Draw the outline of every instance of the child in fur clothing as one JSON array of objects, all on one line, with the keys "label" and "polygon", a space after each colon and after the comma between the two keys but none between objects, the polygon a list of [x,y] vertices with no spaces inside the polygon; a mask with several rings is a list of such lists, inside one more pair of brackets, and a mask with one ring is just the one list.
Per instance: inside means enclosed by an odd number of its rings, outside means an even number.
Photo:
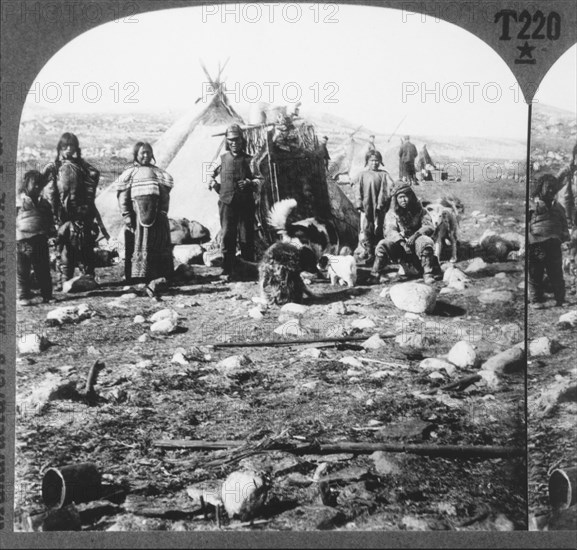
[{"label": "child in fur clothing", "polygon": [[44,185],[44,180],[41,173],[34,169],[25,173],[18,190],[16,225],[17,259],[17,279],[19,290],[18,296],[20,305],[29,305],[32,297],[32,281],[31,272],[32,268],[39,284],[42,298],[45,303],[51,301],[53,293],[50,269],[48,238],[55,234],[53,223],[53,213],[49,202],[39,195]]},{"label": "child in fur clothing", "polygon": [[554,198],[558,187],[557,179],[552,175],[548,174],[542,176],[538,179],[533,193],[534,205],[530,208],[529,219],[529,299],[535,308],[542,309],[544,300],[544,274],[547,272],[553,291],[557,306],[561,306],[565,299],[565,284],[563,276],[562,255],[561,244],[569,239],[569,233],[565,210]]}]

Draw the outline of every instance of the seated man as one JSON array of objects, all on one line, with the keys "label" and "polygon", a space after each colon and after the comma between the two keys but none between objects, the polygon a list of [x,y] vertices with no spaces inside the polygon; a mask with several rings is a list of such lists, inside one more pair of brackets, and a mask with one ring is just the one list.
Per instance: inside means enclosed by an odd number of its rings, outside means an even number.
[{"label": "seated man", "polygon": [[438,259],[434,254],[434,244],[431,237],[434,231],[434,227],[430,215],[422,206],[410,185],[403,182],[398,182],[393,190],[391,204],[385,218],[384,238],[379,242],[376,248],[376,257],[372,272],[373,277],[378,278],[385,267],[390,263],[399,263],[404,266],[413,265],[423,276],[425,284],[431,284],[441,277],[441,271]]}]

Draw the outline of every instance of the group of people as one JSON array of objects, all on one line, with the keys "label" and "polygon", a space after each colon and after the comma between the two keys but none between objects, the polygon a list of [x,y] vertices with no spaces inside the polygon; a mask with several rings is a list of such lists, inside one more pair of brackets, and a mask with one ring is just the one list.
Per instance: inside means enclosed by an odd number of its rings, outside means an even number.
[{"label": "group of people", "polygon": [[[32,170],[25,172],[18,189],[16,226],[18,299],[20,305],[31,305],[34,274],[44,303],[54,300],[50,263],[49,247],[53,245],[57,252],[60,288],[73,277],[76,268],[80,268],[85,276],[94,276],[96,264],[94,250],[99,233],[106,239],[110,238],[95,204],[96,191],[100,175],[99,171],[83,159],[78,138],[73,133],[63,133],[58,143],[55,160],[44,167],[42,171]],[[172,250],[168,218],[169,196],[174,181],[168,173],[154,165],[154,153],[149,143],[139,142],[134,145],[132,165],[115,181],[120,211],[125,224],[125,278],[127,282],[147,282],[171,274],[173,267]]]},{"label": "group of people", "polygon": [[412,183],[400,180],[395,183],[389,173],[380,166],[384,166],[381,153],[375,149],[367,153],[365,169],[353,180],[356,196],[356,207],[360,214],[360,226],[359,246],[355,252],[357,259],[372,267],[371,276],[374,283],[380,281],[384,270],[391,263],[400,264],[407,270],[414,266],[422,275],[426,284],[434,283],[441,275],[439,260],[434,253],[434,243],[431,237],[435,229],[430,215],[421,204],[412,187]]}]

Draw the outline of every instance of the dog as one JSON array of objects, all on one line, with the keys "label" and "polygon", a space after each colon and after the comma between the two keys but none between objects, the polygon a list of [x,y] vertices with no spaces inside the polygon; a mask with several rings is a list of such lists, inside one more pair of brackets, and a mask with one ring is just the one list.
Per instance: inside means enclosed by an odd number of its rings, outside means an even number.
[{"label": "dog", "polygon": [[259,264],[258,270],[259,274],[259,285],[262,297],[270,304],[282,305],[290,302],[295,303],[302,303],[304,296],[312,297],[316,296],[307,287],[301,276],[301,272],[316,272],[316,258],[314,252],[307,246],[297,246],[288,242],[277,242],[270,246],[265,252]]},{"label": "dog", "polygon": [[281,240],[268,248],[259,263],[259,284],[262,297],[270,303],[280,305],[292,302],[300,304],[305,296],[312,297],[316,296],[308,288],[301,275],[304,271],[315,275],[319,273],[317,263],[323,252],[330,247],[330,237],[326,226],[315,218],[311,218],[289,223],[289,217],[298,203],[293,199],[284,199],[274,204],[269,213],[268,219],[269,223],[277,232]]},{"label": "dog", "polygon": [[457,260],[457,253],[459,234],[459,221],[464,211],[464,207],[460,199],[452,196],[447,197],[443,197],[432,203],[428,202],[423,203],[423,205],[431,217],[435,230],[433,236],[435,254],[440,261],[444,245],[451,246],[451,253],[450,262],[455,263]]},{"label": "dog", "polygon": [[350,254],[339,254],[338,256],[326,254],[321,257],[317,265],[320,271],[326,270],[329,276],[331,285],[335,285],[339,284],[351,288],[355,286],[357,278],[357,268],[355,258]]}]

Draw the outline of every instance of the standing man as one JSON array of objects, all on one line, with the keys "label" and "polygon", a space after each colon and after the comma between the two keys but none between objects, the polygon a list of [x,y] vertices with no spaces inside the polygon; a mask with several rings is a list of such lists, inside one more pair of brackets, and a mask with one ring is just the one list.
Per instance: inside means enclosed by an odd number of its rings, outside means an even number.
[{"label": "standing man", "polygon": [[[255,260],[255,204],[254,193],[258,188],[259,180],[254,178],[250,165],[252,157],[245,152],[246,144],[242,130],[239,125],[233,124],[227,130],[225,136],[227,152],[221,156],[221,163],[214,171],[208,189],[214,189],[219,195],[219,209],[221,229],[221,249],[223,256],[223,269],[221,279],[226,282],[233,280],[237,240],[237,235],[240,242],[240,249],[242,258],[251,262]],[[215,178],[220,175],[220,184]]]},{"label": "standing man", "polygon": [[328,151],[327,144],[329,139],[327,136],[323,136],[322,141],[319,146],[319,150],[321,158],[324,160],[324,164],[327,171],[329,166],[330,156]]},{"label": "standing man", "polygon": [[406,135],[399,151],[400,164],[400,168],[402,168],[402,173],[399,178],[411,184],[419,185],[416,179],[415,160],[418,156],[418,152],[416,146],[410,142],[410,136]]},{"label": "standing man", "polygon": [[382,156],[377,150],[369,154],[365,168],[357,177],[354,182],[356,194],[356,207],[361,217],[361,231],[359,237],[359,246],[357,255],[360,259],[365,258],[366,265],[374,262],[375,248],[378,241],[382,239],[385,214],[388,208],[390,193],[393,184],[393,180],[387,171],[379,169],[382,164]]},{"label": "standing man", "polygon": [[565,210],[569,226],[572,227],[574,222],[573,221],[577,212],[577,142],[573,148],[571,161],[560,170],[556,176],[560,186],[558,194],[558,199]]}]

